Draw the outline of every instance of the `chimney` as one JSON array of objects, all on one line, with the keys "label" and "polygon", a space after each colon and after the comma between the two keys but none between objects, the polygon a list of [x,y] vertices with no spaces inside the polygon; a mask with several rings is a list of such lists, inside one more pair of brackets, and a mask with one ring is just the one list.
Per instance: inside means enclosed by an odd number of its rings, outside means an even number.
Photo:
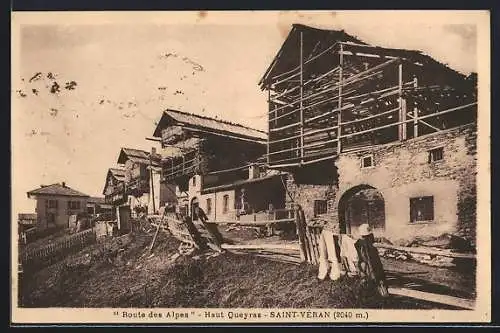
[{"label": "chimney", "polygon": [[154,157],[156,154],[156,149],[157,148],[153,147],[151,149],[151,155]]},{"label": "chimney", "polygon": [[62,182],[62,187],[66,187],[66,183],[64,182]]}]

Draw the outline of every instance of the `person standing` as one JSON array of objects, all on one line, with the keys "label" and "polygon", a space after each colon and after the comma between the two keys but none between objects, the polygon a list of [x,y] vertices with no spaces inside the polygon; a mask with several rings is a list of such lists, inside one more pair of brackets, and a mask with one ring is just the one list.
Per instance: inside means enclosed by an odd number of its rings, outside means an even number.
[{"label": "person standing", "polygon": [[196,216],[203,225],[207,230],[211,236],[213,243],[209,241],[207,245],[217,251],[222,252],[221,244],[225,241],[222,235],[219,231],[215,223],[208,222],[208,218],[204,211],[198,206],[194,206],[193,221]]},{"label": "person standing", "polygon": [[368,284],[374,285],[381,296],[386,297],[388,296],[388,290],[387,290],[385,274],[382,263],[379,256],[378,251],[373,244],[375,240],[373,233],[372,233],[368,224],[362,224],[358,230],[358,234],[359,238],[355,244],[359,257],[358,268],[361,276],[365,281]]}]

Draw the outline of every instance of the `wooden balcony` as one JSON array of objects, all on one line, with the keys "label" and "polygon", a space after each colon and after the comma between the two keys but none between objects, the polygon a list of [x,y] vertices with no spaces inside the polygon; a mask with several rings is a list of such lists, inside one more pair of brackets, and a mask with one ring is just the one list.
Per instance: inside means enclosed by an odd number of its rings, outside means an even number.
[{"label": "wooden balcony", "polygon": [[150,180],[145,177],[140,177],[136,178],[133,178],[129,180],[126,184],[126,188],[125,193],[129,195],[141,195],[144,193],[149,193],[149,181]]}]

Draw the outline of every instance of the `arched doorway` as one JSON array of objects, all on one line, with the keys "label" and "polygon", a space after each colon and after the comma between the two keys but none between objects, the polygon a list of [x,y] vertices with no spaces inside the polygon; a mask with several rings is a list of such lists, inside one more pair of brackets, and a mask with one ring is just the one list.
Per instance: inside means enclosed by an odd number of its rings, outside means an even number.
[{"label": "arched doorway", "polygon": [[360,225],[367,223],[375,233],[383,231],[385,228],[385,204],[384,199],[380,191],[369,185],[362,184],[354,187],[345,192],[339,200],[338,209],[340,229],[340,232],[350,234]]},{"label": "arched doorway", "polygon": [[194,214],[195,210],[196,209],[194,208],[199,206],[199,202],[197,198],[198,197],[193,197],[195,198],[192,198],[190,206],[190,214],[193,220],[197,220],[197,216],[198,215]]}]

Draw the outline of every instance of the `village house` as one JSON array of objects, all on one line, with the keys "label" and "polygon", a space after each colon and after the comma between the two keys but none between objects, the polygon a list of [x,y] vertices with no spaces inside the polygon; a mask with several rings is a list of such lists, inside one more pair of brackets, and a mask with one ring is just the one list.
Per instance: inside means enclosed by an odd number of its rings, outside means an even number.
[{"label": "village house", "polygon": [[37,222],[36,226],[38,230],[42,230],[52,228],[67,228],[69,225],[69,216],[87,212],[87,204],[89,196],[83,193],[68,187],[65,182],[48,185],[42,185],[38,188],[31,191],[27,192],[27,196],[36,200],[36,209]]},{"label": "village house", "polygon": [[102,193],[105,197],[105,202],[115,207],[124,203],[128,202],[127,197],[125,190],[125,170],[117,168],[109,168],[106,177],[105,185]]},{"label": "village house", "polygon": [[153,134],[152,140],[160,141],[162,146],[162,182],[174,185],[180,212],[191,215],[194,206],[200,206],[210,219],[225,222],[235,221],[251,213],[263,212],[270,208],[284,208],[285,202],[284,181],[280,172],[266,170],[263,158],[266,148],[267,133],[240,125],[221,120],[187,113],[175,110],[165,110]]},{"label": "village house", "polygon": [[106,203],[105,198],[103,197],[89,197],[88,201],[87,202],[87,213],[90,215],[94,215],[94,216],[98,214],[100,215],[105,214],[112,214],[113,208],[114,207],[110,204]]},{"label": "village house", "polygon": [[141,150],[129,148],[121,148],[117,162],[119,168],[109,168],[107,174],[103,194],[105,197],[105,202],[113,206],[114,217],[120,216],[136,216],[140,210],[149,214],[153,214],[158,213],[160,207],[164,206],[168,202],[175,203],[176,199],[173,194],[174,190],[170,188],[165,184],[160,184],[161,170],[160,162],[161,156],[156,153],[156,149],[153,147],[151,153]]},{"label": "village house", "polygon": [[350,233],[358,224],[369,223],[377,236],[382,236],[392,241],[404,241],[420,236],[437,236],[448,232],[475,241],[477,105],[477,93],[475,81],[453,70],[418,51],[387,48],[370,45],[342,31],[324,30],[296,24],[292,28],[281,48],[259,83],[261,89],[267,91],[269,104],[267,152],[267,163],[270,168],[288,173],[287,186],[287,204],[297,203],[303,208],[308,224],[322,221],[328,227],[342,233]]}]

